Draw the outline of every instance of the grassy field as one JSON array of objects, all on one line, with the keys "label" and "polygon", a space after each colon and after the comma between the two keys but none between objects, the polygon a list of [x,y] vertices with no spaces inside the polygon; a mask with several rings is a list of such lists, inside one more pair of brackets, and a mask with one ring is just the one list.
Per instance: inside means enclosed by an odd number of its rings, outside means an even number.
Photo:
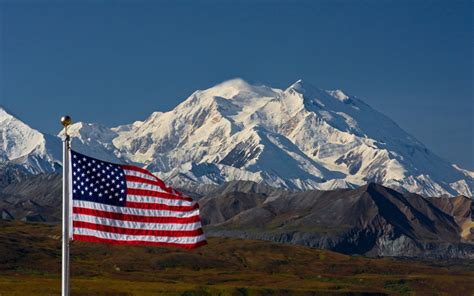
[{"label": "grassy field", "polygon": [[[209,245],[192,251],[169,248],[130,246],[112,246],[94,243],[73,242],[71,249],[71,286],[73,295],[359,295],[372,294],[407,295],[474,295],[474,265],[473,261],[456,264],[441,262],[426,262],[385,258],[369,258],[348,256],[328,251],[299,246],[284,245],[267,242],[225,238],[208,238]],[[0,222],[0,295],[57,295],[60,291],[60,275],[61,257],[58,225],[52,225],[15,222]]]}]

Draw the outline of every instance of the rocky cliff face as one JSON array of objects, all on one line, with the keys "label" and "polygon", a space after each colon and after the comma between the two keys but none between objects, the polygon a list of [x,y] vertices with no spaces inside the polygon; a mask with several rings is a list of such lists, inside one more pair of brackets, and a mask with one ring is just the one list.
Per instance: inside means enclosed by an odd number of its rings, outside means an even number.
[{"label": "rocky cliff face", "polygon": [[0,211],[3,219],[39,222],[57,222],[61,221],[62,189],[62,176],[58,174],[50,173],[48,174],[28,175],[22,177],[6,186],[0,190]]},{"label": "rocky cliff face", "polygon": [[[463,236],[463,223],[454,216],[440,208],[430,200],[414,194],[402,194],[391,189],[375,184],[371,184],[352,190],[292,192],[270,194],[249,192],[235,192],[206,197],[201,200],[203,220],[208,224],[207,231],[211,235],[233,236],[246,238],[261,239],[328,249],[349,254],[356,254],[384,256],[437,257],[447,257],[474,258],[474,249],[473,240]],[[455,212],[460,211],[462,206],[457,205]],[[438,202],[448,199],[438,198]]]}]

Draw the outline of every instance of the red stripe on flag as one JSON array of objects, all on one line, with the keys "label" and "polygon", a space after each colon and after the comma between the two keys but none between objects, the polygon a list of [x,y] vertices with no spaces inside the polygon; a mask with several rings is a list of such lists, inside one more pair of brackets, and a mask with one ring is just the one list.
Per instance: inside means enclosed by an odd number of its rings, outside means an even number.
[{"label": "red stripe on flag", "polygon": [[185,212],[194,210],[199,208],[199,206],[196,202],[196,204],[192,206],[174,206],[163,204],[153,203],[149,203],[133,202],[127,201],[126,206],[126,207],[133,208],[145,209],[162,210],[168,210],[172,211]]},{"label": "red stripe on flag", "polygon": [[73,240],[77,240],[91,242],[96,242],[112,244],[121,245],[143,245],[164,246],[168,246],[179,247],[189,249],[191,249],[206,245],[208,244],[205,240],[192,244],[187,244],[171,243],[161,242],[139,241],[122,241],[102,238],[94,237],[94,236],[74,234],[73,236]]},{"label": "red stripe on flag", "polygon": [[118,234],[135,235],[159,236],[164,237],[189,237],[198,236],[204,233],[201,228],[194,230],[184,231],[157,230],[141,229],[137,229],[117,227],[112,226],[108,225],[98,224],[80,221],[73,221],[73,227],[79,228],[83,228],[101,231]]},{"label": "red stripe on flag", "polygon": [[159,223],[173,223],[182,224],[198,222],[200,221],[199,215],[184,218],[170,217],[143,216],[104,211],[93,209],[77,207],[73,207],[73,214],[81,214],[112,219],[136,222]]},{"label": "red stripe on flag", "polygon": [[170,199],[177,200],[183,200],[192,202],[194,200],[191,198],[185,197],[168,193],[150,190],[142,189],[131,188],[127,188],[127,194],[134,195],[157,197]]}]

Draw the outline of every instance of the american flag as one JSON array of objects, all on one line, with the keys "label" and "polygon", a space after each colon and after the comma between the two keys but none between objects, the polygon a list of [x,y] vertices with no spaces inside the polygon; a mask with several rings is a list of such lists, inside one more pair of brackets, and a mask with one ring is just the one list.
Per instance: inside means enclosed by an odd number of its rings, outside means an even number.
[{"label": "american flag", "polygon": [[72,239],[76,240],[109,243],[114,244],[136,244],[176,246],[186,248],[194,248],[206,244],[200,220],[198,204],[194,201],[171,188],[166,186],[161,180],[145,169],[130,165],[120,165],[99,160],[76,152],[71,150],[71,167],[70,182],[72,190]]}]

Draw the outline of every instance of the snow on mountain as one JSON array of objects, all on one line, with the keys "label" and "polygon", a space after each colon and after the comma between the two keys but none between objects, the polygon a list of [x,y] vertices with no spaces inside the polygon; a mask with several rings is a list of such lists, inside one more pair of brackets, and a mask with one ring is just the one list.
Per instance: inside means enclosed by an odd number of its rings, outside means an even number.
[{"label": "snow on mountain", "polygon": [[[183,185],[187,180],[191,184],[202,182],[215,184],[240,178],[295,189],[332,189],[336,187],[352,187],[370,182],[377,182],[402,190],[408,190],[426,195],[457,194],[471,195],[473,178],[432,153],[421,143],[403,130],[389,118],[373,109],[361,100],[340,90],[324,91],[300,80],[284,90],[251,85],[240,79],[234,79],[205,90],[197,91],[172,111],[164,113],[155,113],[136,127],[121,133],[112,141],[122,155],[127,155],[131,161],[144,164],[150,169],[168,177],[168,181]],[[212,171],[206,173],[201,172],[205,168]]]},{"label": "snow on mountain", "polygon": [[[434,154],[415,138],[404,131],[394,122],[359,99],[340,90],[323,90],[301,80],[284,89],[278,89],[262,86],[251,85],[241,79],[232,79],[205,90],[198,90],[170,112],[154,112],[145,120],[113,128],[108,128],[99,124],[76,123],[70,128],[74,149],[105,160],[134,163],[146,167],[176,187],[191,188],[204,184],[217,184],[234,180],[249,180],[274,186],[300,190],[313,189],[328,190],[338,188],[351,188],[373,181],[393,188],[431,196],[464,194],[472,197],[474,181],[474,173],[452,165]],[[22,147],[18,151],[29,150]]]},{"label": "snow on mountain", "polygon": [[43,134],[27,125],[9,113],[4,109],[0,107],[0,163],[7,163],[21,166],[28,171],[32,173],[47,172],[55,171],[60,168],[61,148],[60,140],[56,137]]},{"label": "snow on mountain", "polygon": [[[100,124],[92,123],[87,123],[77,122],[68,127],[68,133],[71,138],[71,147],[78,150],[100,159],[111,162],[119,162],[124,161],[116,151],[116,147],[112,143],[113,139],[118,136],[118,133],[111,129]],[[62,130],[58,135],[61,139],[64,135]],[[122,127],[123,131],[128,129]]]}]

